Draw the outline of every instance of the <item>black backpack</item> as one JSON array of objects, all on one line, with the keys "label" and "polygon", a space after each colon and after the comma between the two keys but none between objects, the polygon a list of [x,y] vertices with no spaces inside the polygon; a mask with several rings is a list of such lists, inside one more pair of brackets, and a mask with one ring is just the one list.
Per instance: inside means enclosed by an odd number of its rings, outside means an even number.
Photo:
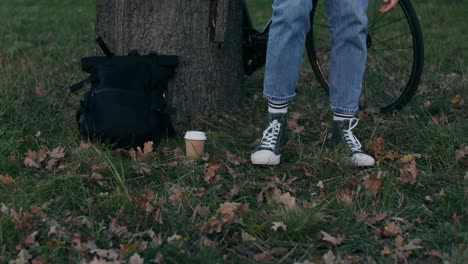
[{"label": "black backpack", "polygon": [[148,141],[152,141],[156,146],[164,135],[173,136],[175,133],[165,109],[165,94],[169,79],[173,76],[175,68],[178,64],[178,57],[173,55],[160,55],[153,53],[146,55],[139,55],[135,50],[126,56],[114,56],[109,50],[100,37],[96,40],[106,56],[82,57],[82,70],[90,74],[88,78],[70,87],[71,92],[77,91],[87,83],[91,84],[90,90],[83,96],[76,117],[80,134],[90,139],[97,139],[117,147],[128,147],[141,146]]}]

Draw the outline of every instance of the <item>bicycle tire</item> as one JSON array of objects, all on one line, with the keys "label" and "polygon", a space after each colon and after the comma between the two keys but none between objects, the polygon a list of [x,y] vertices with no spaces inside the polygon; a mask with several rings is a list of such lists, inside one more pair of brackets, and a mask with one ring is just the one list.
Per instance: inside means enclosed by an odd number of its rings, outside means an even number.
[{"label": "bicycle tire", "polygon": [[[365,98],[361,97],[359,107],[360,111],[376,113],[375,112],[385,113],[399,111],[409,102],[416,92],[420,82],[424,64],[424,47],[422,31],[414,8],[409,0],[400,0],[398,6],[390,12],[402,12],[404,16],[401,20],[405,20],[404,25],[408,26],[410,31],[408,33],[411,37],[411,48],[403,48],[398,50],[411,49],[412,59],[409,59],[411,65],[403,71],[409,72],[406,80],[399,80],[400,85],[394,91],[390,91],[377,86],[391,80],[385,76],[386,72],[382,72],[380,68],[379,62],[375,62],[380,71],[375,72],[378,76],[380,84],[375,84],[376,80],[369,77],[370,73],[376,65],[370,65],[380,56],[388,63],[392,64],[396,67],[392,60],[386,58],[375,50],[376,53],[371,60],[373,50],[368,48],[368,57],[363,85],[363,93],[375,94],[374,98]],[[327,50],[319,48],[318,41],[318,26],[319,6],[321,1],[318,2],[311,13],[311,29],[307,36],[306,43],[306,48],[309,61],[318,81],[327,94],[329,94],[329,86],[327,78],[328,72]],[[368,37],[368,47],[369,45],[369,37],[372,44],[372,38],[375,38],[377,29],[382,28],[375,28],[379,19],[386,16],[386,14],[377,17],[377,11],[368,9],[368,15],[369,20]],[[378,97],[383,93],[387,94],[392,93],[389,97],[384,100]],[[400,56],[400,52],[395,48],[391,54]],[[381,0],[371,0],[374,5],[381,4]],[[374,12],[373,16],[369,16],[369,12]],[[379,43],[382,45],[387,46],[384,42]],[[397,35],[395,38],[402,37]],[[383,89],[381,91],[374,89]],[[395,79],[395,75],[391,75]]]}]

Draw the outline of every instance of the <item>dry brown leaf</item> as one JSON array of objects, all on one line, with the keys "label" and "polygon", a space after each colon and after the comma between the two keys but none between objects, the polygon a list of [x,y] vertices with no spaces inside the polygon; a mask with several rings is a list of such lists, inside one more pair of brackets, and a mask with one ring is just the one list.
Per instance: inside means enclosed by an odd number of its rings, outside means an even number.
[{"label": "dry brown leaf", "polygon": [[382,182],[382,173],[380,170],[377,175],[378,176],[372,176],[368,175],[363,178],[363,185],[364,187],[369,193],[374,194],[378,192],[381,186]]},{"label": "dry brown leaf", "polygon": [[201,231],[203,232],[214,233],[212,232],[220,233],[223,223],[215,218],[216,217],[212,217],[209,221],[202,223],[201,227]]},{"label": "dry brown leaf", "polygon": [[409,155],[404,155],[400,160],[400,181],[407,183],[414,184],[416,183],[416,179],[419,174],[421,173],[419,169],[417,168],[415,158],[416,158],[418,154],[407,154]]},{"label": "dry brown leaf", "polygon": [[276,200],[280,202],[282,204],[288,209],[295,209],[297,208],[296,201],[295,197],[291,196],[292,195],[288,192],[278,196],[274,196]]},{"label": "dry brown leaf", "polygon": [[153,263],[158,264],[162,264],[164,263],[164,259],[162,254],[158,251],[154,259],[153,258]]},{"label": "dry brown leaf", "polygon": [[290,129],[294,129],[298,127],[299,127],[298,119],[292,119],[292,118],[288,120],[288,126]]},{"label": "dry brown leaf", "polygon": [[237,156],[228,151],[225,151],[225,153],[227,161],[237,166],[241,164],[247,163],[247,160],[243,158]]},{"label": "dry brown leaf", "polygon": [[28,246],[26,247],[31,247],[35,245],[36,243],[36,236],[38,233],[38,231],[36,231],[27,236],[26,240],[24,241],[24,245]]},{"label": "dry brown leaf", "polygon": [[173,234],[172,236],[167,238],[167,242],[169,243],[173,243],[175,241],[179,241],[183,239],[183,237],[177,234]]},{"label": "dry brown leaf", "polygon": [[59,146],[50,151],[47,152],[48,156],[52,159],[58,159],[56,160],[62,159],[65,155],[65,151],[64,153],[65,148],[60,146]]},{"label": "dry brown leaf", "polygon": [[196,212],[199,216],[204,218],[209,216],[210,214],[210,208],[207,206],[198,206],[195,210]]},{"label": "dry brown leaf", "polygon": [[151,174],[152,172],[151,168],[148,165],[144,164],[140,164],[136,169],[136,173],[140,175]]},{"label": "dry brown leaf", "polygon": [[451,101],[452,105],[452,107],[457,108],[459,108],[464,105],[464,101],[461,97],[460,95],[456,95]]},{"label": "dry brown leaf", "polygon": [[332,244],[336,246],[341,244],[342,243],[344,239],[343,236],[340,236],[334,237],[327,233],[323,231],[320,231],[320,239],[324,241],[330,242]]},{"label": "dry brown leaf", "polygon": [[23,162],[26,167],[42,168],[40,164],[35,162],[32,158],[28,157],[25,157]]},{"label": "dry brown leaf", "polygon": [[329,164],[333,166],[331,167],[335,167],[341,171],[343,171],[343,169],[342,165],[338,162],[332,159],[332,158],[326,157],[321,158]]},{"label": "dry brown leaf", "polygon": [[144,263],[144,259],[142,258],[141,257],[138,253],[134,253],[130,258],[128,263],[131,264],[142,264]]},{"label": "dry brown leaf", "polygon": [[181,147],[178,147],[174,149],[173,152],[174,156],[176,157],[180,157],[184,156],[184,152]]},{"label": "dry brown leaf", "polygon": [[380,137],[377,137],[371,144],[371,149],[375,156],[377,160],[381,160],[384,155],[385,144],[384,143],[384,138]]},{"label": "dry brown leaf", "polygon": [[455,156],[456,158],[462,166],[467,167],[468,167],[468,146],[465,146],[464,149],[458,150],[455,152]]},{"label": "dry brown leaf", "polygon": [[397,235],[394,240],[394,243],[397,248],[402,247],[404,242],[404,239],[401,235]]},{"label": "dry brown leaf", "polygon": [[273,226],[271,228],[276,232],[278,228],[282,228],[284,232],[285,230],[286,232],[287,226],[288,225],[286,225],[282,222],[273,222]]},{"label": "dry brown leaf", "polygon": [[175,186],[170,189],[171,194],[169,198],[169,199],[173,204],[180,203],[181,203],[185,196],[186,189],[184,187],[176,186]]},{"label": "dry brown leaf", "polygon": [[272,255],[270,251],[265,251],[263,252],[255,255],[254,258],[255,261],[266,261],[271,260],[273,256]]},{"label": "dry brown leaf", "polygon": [[218,212],[222,215],[222,219],[223,223],[227,223],[233,221],[236,217],[236,213],[238,212],[247,211],[248,209],[248,205],[246,204],[236,203],[230,202],[226,202],[222,204],[221,204],[217,211]]},{"label": "dry brown leaf", "polygon": [[384,247],[381,251],[380,253],[382,257],[383,256],[387,255],[391,253],[391,250],[389,246],[384,246]]},{"label": "dry brown leaf", "polygon": [[90,144],[87,143],[83,141],[81,141],[79,147],[79,149],[86,149],[90,148]]},{"label": "dry brown leaf", "polygon": [[204,177],[205,182],[206,182],[209,184],[214,184],[218,182],[221,178],[217,175],[218,170],[223,166],[219,164],[212,164],[205,170]]},{"label": "dry brown leaf", "polygon": [[423,104],[425,108],[429,108],[427,107],[431,106],[431,102],[429,100],[425,100]]},{"label": "dry brown leaf", "polygon": [[8,175],[0,175],[0,183],[7,184],[11,184],[15,183],[15,179]]},{"label": "dry brown leaf", "polygon": [[241,238],[242,236],[242,240],[246,242],[251,241],[256,241],[256,238],[247,233],[248,232],[242,231]]},{"label": "dry brown leaf", "polygon": [[353,200],[354,192],[348,189],[339,189],[338,191],[337,189],[338,200],[346,205],[346,206],[351,207],[353,204]]},{"label": "dry brown leaf", "polygon": [[388,212],[383,212],[379,214],[375,217],[376,222],[379,222],[383,220],[388,216]]},{"label": "dry brown leaf", "polygon": [[324,264],[336,264],[339,262],[335,260],[337,259],[336,258],[331,250],[330,250],[322,256],[322,258],[324,262]]},{"label": "dry brown leaf", "polygon": [[205,246],[209,247],[214,245],[214,242],[205,236],[202,236],[199,241],[201,242],[199,243],[203,246]]},{"label": "dry brown leaf", "polygon": [[425,255],[430,256],[441,258],[442,256],[441,252],[433,249],[425,253]]},{"label": "dry brown leaf", "polygon": [[196,195],[197,197],[201,197],[205,195],[205,189],[206,188],[202,187],[198,189]]},{"label": "dry brown leaf", "polygon": [[387,151],[385,154],[384,158],[387,159],[392,160],[392,161],[397,158],[399,157],[399,153],[396,151]]},{"label": "dry brown leaf", "polygon": [[384,228],[382,234],[387,237],[392,237],[397,235],[402,234],[402,231],[400,227],[396,223],[392,221],[392,222],[387,223]]}]

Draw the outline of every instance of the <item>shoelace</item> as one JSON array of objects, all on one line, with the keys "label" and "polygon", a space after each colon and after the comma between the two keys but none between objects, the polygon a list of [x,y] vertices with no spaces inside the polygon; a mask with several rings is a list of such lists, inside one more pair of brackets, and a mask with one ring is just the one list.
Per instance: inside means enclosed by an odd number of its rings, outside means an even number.
[{"label": "shoelace", "polygon": [[343,130],[344,139],[351,149],[352,151],[356,151],[360,152],[361,150],[362,145],[361,144],[354,134],[353,135],[352,129],[356,127],[358,123],[358,119],[357,118],[353,118],[349,120],[349,125],[348,129],[343,129],[342,132]]},{"label": "shoelace", "polygon": [[273,120],[268,127],[263,133],[263,136],[261,142],[261,147],[264,148],[269,148],[273,150],[275,150],[281,126],[281,123],[277,120]]}]

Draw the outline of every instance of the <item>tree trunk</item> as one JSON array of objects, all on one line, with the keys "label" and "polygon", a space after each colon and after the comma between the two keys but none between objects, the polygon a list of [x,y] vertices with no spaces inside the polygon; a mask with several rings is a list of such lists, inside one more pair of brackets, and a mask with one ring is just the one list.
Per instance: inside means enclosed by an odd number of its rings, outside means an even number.
[{"label": "tree trunk", "polygon": [[242,47],[242,10],[241,1],[237,0],[97,0],[97,13],[96,34],[102,36],[112,51],[124,56],[132,50],[138,50],[142,55],[154,51],[160,54],[169,54],[178,55],[180,62],[174,78],[170,83],[166,97],[171,118],[174,125],[180,130],[186,122],[198,114],[216,110],[223,110],[236,109],[241,103],[244,95],[243,84]]}]

